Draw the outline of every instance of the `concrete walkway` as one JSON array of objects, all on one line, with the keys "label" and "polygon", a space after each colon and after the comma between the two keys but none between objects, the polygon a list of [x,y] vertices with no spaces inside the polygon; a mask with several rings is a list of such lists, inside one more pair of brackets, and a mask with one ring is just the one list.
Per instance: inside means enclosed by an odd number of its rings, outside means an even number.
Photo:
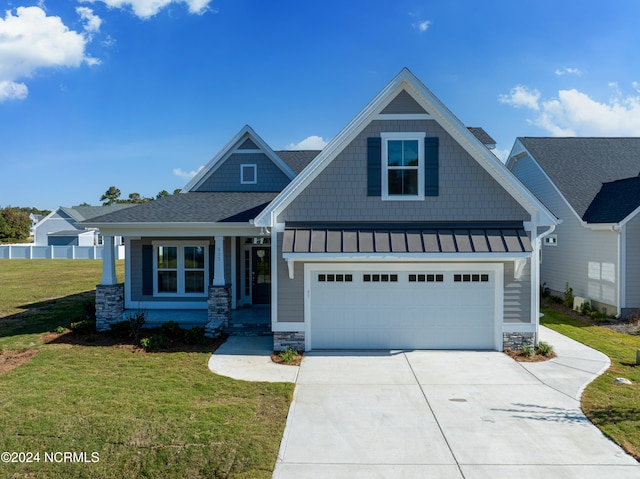
[{"label": "concrete walkway", "polygon": [[273,351],[273,338],[269,336],[244,337],[240,336],[230,336],[214,353],[209,360],[208,367],[214,373],[240,380],[251,381],[278,382],[290,382],[295,383],[299,370],[298,366],[279,365],[272,362],[270,356]]},{"label": "concrete walkway", "polygon": [[299,368],[271,363],[271,337],[231,337],[210,357],[209,368],[215,372],[238,380],[297,382],[273,476],[278,479],[301,478],[408,478],[475,479],[593,478],[640,479],[640,465],[601,433],[582,413],[579,400],[585,386],[609,367],[609,360],[605,355],[541,326],[540,339],[553,345],[558,357],[544,363],[518,363],[499,352],[439,351],[308,352]]}]

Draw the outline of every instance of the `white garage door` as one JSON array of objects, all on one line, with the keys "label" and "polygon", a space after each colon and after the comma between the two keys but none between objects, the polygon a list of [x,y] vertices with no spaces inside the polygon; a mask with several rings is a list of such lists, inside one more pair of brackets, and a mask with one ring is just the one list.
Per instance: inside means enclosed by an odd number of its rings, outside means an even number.
[{"label": "white garage door", "polygon": [[311,270],[308,277],[310,282],[309,301],[310,339],[311,349],[496,349],[495,336],[496,270],[454,271],[428,269],[410,271],[394,270],[383,265],[371,270],[348,270],[343,264],[328,269],[324,264],[321,270]]}]

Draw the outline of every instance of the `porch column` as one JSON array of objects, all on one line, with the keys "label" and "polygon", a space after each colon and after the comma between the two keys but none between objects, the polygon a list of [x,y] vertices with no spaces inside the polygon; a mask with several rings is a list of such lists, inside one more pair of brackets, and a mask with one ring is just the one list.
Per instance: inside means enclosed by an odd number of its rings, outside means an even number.
[{"label": "porch column", "polygon": [[225,286],[224,267],[224,236],[215,236],[214,264],[214,269],[213,286]]},{"label": "porch column", "polygon": [[103,267],[101,283],[103,285],[115,285],[117,281],[115,265],[114,246],[114,236],[107,236],[103,236]]}]

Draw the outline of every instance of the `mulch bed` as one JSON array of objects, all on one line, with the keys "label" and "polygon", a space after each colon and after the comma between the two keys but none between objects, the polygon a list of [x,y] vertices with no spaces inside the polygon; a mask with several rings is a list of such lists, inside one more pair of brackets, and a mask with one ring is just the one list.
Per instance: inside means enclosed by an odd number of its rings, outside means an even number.
[{"label": "mulch bed", "polygon": [[280,356],[280,352],[274,351],[271,355],[271,360],[275,363],[284,365],[295,366],[300,366],[303,356],[302,352],[298,351],[295,358],[291,361],[285,363]]},{"label": "mulch bed", "polygon": [[556,357],[556,353],[552,352],[546,356],[539,354],[535,354],[531,356],[526,356],[523,352],[519,350],[505,349],[503,352],[515,360],[519,362],[541,362],[546,361],[552,359]]}]

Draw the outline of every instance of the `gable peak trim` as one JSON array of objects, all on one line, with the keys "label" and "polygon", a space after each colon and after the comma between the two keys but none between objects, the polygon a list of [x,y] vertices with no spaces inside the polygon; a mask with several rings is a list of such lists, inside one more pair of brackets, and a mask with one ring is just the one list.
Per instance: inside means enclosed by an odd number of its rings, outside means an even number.
[{"label": "gable peak trim", "polygon": [[[198,173],[194,178],[192,178],[182,190],[181,193],[186,193],[194,191],[230,157],[234,153],[238,153],[242,154],[260,152],[264,153],[290,180],[296,176],[294,172],[275,152],[249,125],[245,125]],[[252,149],[251,150],[240,148],[245,144],[250,141],[259,148],[258,150]]]}]

